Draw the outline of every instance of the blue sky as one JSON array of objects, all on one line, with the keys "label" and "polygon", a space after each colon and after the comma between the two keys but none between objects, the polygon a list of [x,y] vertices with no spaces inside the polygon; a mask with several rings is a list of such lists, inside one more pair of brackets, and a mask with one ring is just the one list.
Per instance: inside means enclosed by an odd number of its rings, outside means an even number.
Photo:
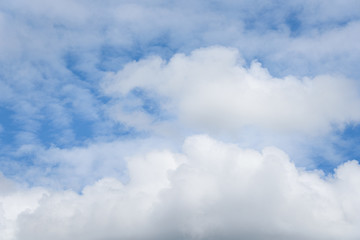
[{"label": "blue sky", "polygon": [[128,1],[56,0],[51,2],[43,0],[30,1],[15,0],[0,2],[0,174],[0,234],[4,240],[33,239],[240,239],[359,239],[360,194],[356,187],[360,180],[360,150],[358,146],[360,131],[360,47],[360,2],[353,0],[237,1]]}]

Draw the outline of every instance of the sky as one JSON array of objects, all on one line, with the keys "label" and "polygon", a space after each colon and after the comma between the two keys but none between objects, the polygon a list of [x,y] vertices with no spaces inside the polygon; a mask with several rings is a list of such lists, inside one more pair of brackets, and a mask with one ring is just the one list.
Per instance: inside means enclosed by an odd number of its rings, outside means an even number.
[{"label": "sky", "polygon": [[353,240],[360,238],[360,125],[360,2],[356,0],[273,0],[201,0],[153,1],[105,0],[14,0],[0,2],[0,240],[39,240],[46,239],[113,240],[117,239],[150,240],[187,240],[284,239],[305,240],[334,239]]}]

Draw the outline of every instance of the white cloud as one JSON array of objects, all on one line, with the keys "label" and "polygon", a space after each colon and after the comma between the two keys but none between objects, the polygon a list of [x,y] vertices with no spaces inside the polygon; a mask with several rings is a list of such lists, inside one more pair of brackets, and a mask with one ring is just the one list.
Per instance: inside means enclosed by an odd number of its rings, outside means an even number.
[{"label": "white cloud", "polygon": [[[144,149],[159,149],[167,141],[173,148],[177,141],[190,132],[224,133],[237,136],[250,146],[250,142],[260,142],[256,133],[266,134],[271,143],[289,141],[294,153],[301,152],[299,145],[292,143],[306,141],[298,135],[317,135],[360,120],[358,86],[353,80],[331,74],[338,72],[359,78],[359,13],[356,0],[275,2],[253,1],[157,1],[75,1],[0,1],[0,66],[0,104],[11,112],[15,131],[15,148],[12,143],[3,148],[3,154],[15,158],[1,166],[15,165],[16,179],[42,185],[49,188],[21,188],[0,175],[0,240],[28,239],[191,239],[359,239],[359,165],[355,160],[339,166],[334,176],[325,177],[321,172],[306,172],[295,168],[283,152],[275,148],[267,148],[260,152],[218,142],[205,136],[190,137],[186,140],[182,153],[154,150],[146,155]],[[103,128],[97,140],[112,139],[113,125],[106,115],[122,124],[165,137],[151,143],[153,135],[143,141],[99,143],[62,149],[51,144],[74,144],[77,130],[72,123],[77,116],[97,128]],[[143,100],[129,97],[134,86],[144,88],[165,114],[160,117],[146,113],[142,108]],[[106,93],[114,98],[109,101],[98,92],[98,81],[108,69],[115,69],[102,84]],[[294,33],[286,20],[289,16],[299,23],[299,31]],[[239,55],[239,50],[247,61],[258,57],[266,68],[255,61],[249,67]],[[307,145],[328,145],[321,139],[306,139]],[[147,55],[155,53],[166,58],[179,51],[189,54],[176,54],[169,61]],[[58,190],[64,188],[78,189],[86,185],[82,193]],[[30,160],[27,167],[15,159],[25,157]],[[215,44],[226,46],[192,50]],[[124,65],[124,61],[141,58],[147,58]],[[281,77],[288,74],[312,77]],[[129,183],[125,172],[126,165],[129,170]],[[52,146],[47,149],[40,145],[45,143]],[[319,73],[332,73],[315,77]]]},{"label": "white cloud", "polygon": [[8,231],[3,240],[38,239],[122,239],[126,238],[139,239],[243,239],[356,239],[360,237],[360,210],[359,206],[360,194],[358,187],[360,183],[360,165],[354,160],[337,167],[333,176],[325,176],[319,171],[310,172],[297,169],[284,152],[274,147],[265,148],[260,152],[249,149],[242,149],[235,145],[217,141],[204,135],[188,137],[184,143],[182,153],[175,153],[168,151],[154,151],[128,158],[130,183],[124,184],[113,178],[103,178],[93,185],[86,186],[80,194],[70,191],[46,191],[42,189],[17,189],[13,185],[12,190],[1,189],[1,202],[2,206],[1,221],[9,223],[1,231]]},{"label": "white cloud", "polygon": [[[109,73],[104,82],[103,87],[106,94],[115,97],[125,97],[132,89],[141,88],[168,100],[160,102],[162,108],[174,114],[186,124],[211,132],[238,132],[245,127],[257,127],[261,129],[269,129],[281,132],[293,131],[314,134],[329,132],[333,126],[341,127],[350,122],[358,122],[360,118],[359,104],[360,100],[356,82],[340,76],[318,76],[314,78],[304,78],[300,79],[290,76],[280,79],[272,76],[257,62],[253,62],[249,68],[245,67],[236,50],[222,47],[211,47],[193,51],[190,55],[176,54],[167,62],[157,57],[150,58],[127,64],[123,69],[116,73]],[[117,118],[121,120],[121,115]]]},{"label": "white cloud", "polygon": [[47,192],[43,189],[39,188],[35,188],[29,189],[21,188],[11,181],[7,179],[0,173],[0,238],[2,240],[9,240],[14,238],[16,231],[16,221],[20,214],[26,213],[30,213],[36,209],[39,205],[39,201]]}]

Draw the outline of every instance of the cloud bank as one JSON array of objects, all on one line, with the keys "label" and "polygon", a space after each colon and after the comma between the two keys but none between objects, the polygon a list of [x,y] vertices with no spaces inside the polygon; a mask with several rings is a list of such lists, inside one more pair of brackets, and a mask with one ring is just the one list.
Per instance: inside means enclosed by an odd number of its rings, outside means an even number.
[{"label": "cloud bank", "polygon": [[296,168],[284,152],[274,147],[269,147],[259,151],[240,148],[236,145],[217,141],[205,135],[196,135],[186,138],[180,153],[165,150],[150,152],[132,157],[127,160],[130,181],[125,185],[115,178],[104,178],[91,185],[86,186],[81,193],[70,191],[53,191],[40,188],[19,189],[3,177],[1,181],[2,223],[2,239],[140,239],[236,239],[240,238],[255,239],[354,239],[359,238],[360,212],[358,205],[360,194],[357,186],[360,182],[360,165],[355,161],[349,161],[339,166],[333,175],[326,176],[320,171],[306,171]]}]

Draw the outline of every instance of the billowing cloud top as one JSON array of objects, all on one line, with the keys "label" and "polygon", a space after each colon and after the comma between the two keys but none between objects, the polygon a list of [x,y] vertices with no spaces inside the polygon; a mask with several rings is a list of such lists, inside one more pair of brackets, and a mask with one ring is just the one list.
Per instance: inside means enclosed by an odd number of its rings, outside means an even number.
[{"label": "billowing cloud top", "polygon": [[82,239],[86,240],[115,239],[226,239],[297,239],[302,240],[335,239],[354,240],[360,238],[360,168],[359,164],[360,72],[358,65],[360,58],[360,2],[355,0],[251,1],[132,1],[38,0],[34,1],[14,0],[0,3],[0,240]]},{"label": "billowing cloud top", "polygon": [[360,199],[360,193],[357,186],[360,182],[360,167],[357,161],[347,162],[336,169],[334,175],[325,176],[319,171],[310,172],[297,169],[285,153],[274,147],[265,148],[260,152],[249,149],[242,149],[234,145],[220,142],[203,135],[186,138],[181,154],[168,151],[155,151],[128,159],[129,183],[125,184],[114,178],[104,178],[84,188],[80,194],[72,191],[55,192],[41,188],[17,189],[3,178],[1,184],[9,187],[1,197],[3,209],[2,225],[9,240],[15,231],[18,239],[127,239],[230,239],[239,238],[262,239],[355,239],[359,236],[360,210],[358,203]]}]

